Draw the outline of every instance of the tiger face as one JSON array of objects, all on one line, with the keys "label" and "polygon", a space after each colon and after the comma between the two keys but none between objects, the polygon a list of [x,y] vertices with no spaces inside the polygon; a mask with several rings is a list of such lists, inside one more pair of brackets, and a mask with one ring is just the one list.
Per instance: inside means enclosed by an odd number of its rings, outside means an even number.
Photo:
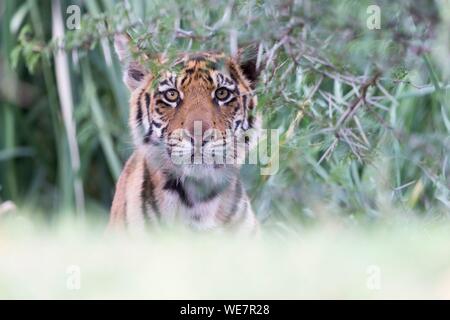
[{"label": "tiger face", "polygon": [[140,64],[130,59],[129,48],[129,39],[125,36],[117,36],[114,42],[120,59],[125,66],[124,80],[131,91],[130,125],[135,146],[147,150],[150,157],[164,167],[181,171],[187,175],[202,175],[207,171],[229,170],[239,167],[254,138],[254,130],[258,123],[255,111],[257,100],[254,90],[257,75],[256,64],[256,57],[244,60],[239,56],[234,58],[223,55],[204,52],[193,55],[182,55],[171,64],[169,69],[158,75],[151,74]]}]

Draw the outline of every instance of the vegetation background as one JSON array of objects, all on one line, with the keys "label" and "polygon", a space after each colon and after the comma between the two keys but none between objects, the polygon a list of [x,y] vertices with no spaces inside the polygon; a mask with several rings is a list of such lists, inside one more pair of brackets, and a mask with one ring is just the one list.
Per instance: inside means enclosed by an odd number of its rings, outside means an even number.
[{"label": "vegetation background", "polygon": [[[448,243],[448,218],[450,211],[450,66],[450,2],[445,0],[393,1],[338,0],[322,1],[302,0],[244,1],[192,0],[187,1],[101,0],[2,0],[0,4],[0,201],[0,215],[12,210],[32,219],[39,218],[47,224],[64,217],[81,216],[106,221],[117,178],[132,148],[127,126],[128,93],[122,81],[120,67],[112,45],[114,33],[128,31],[142,51],[173,53],[212,49],[228,52],[238,43],[259,42],[262,73],[258,87],[259,109],[264,114],[264,127],[281,131],[279,170],[274,176],[260,176],[258,167],[244,166],[242,173],[258,217],[282,235],[308,230],[311,225],[353,226],[396,225],[388,234],[380,233],[372,247],[378,253],[389,247],[407,248],[411,242],[392,236],[415,220],[422,226],[439,224],[445,226],[440,238],[427,242],[424,234],[415,242],[416,254],[406,251],[396,272],[427,254],[438,264],[426,266],[423,273],[444,272],[448,263],[439,248]],[[343,250],[362,252],[365,248],[355,245],[361,237],[359,233],[324,251]],[[83,15],[80,30],[70,30],[65,24],[72,15],[71,5],[79,6]],[[330,233],[323,232],[309,238],[313,248],[320,250],[323,241]],[[5,292],[14,298],[16,278],[3,277],[0,282],[11,290]],[[26,264],[37,257],[19,258],[21,250],[12,246],[8,256]],[[377,4],[381,14],[380,29],[373,29],[373,8]],[[13,273],[17,264],[2,269],[6,275]],[[304,254],[314,260],[315,251],[311,249]],[[423,280],[420,292],[427,289],[428,281]],[[401,289],[394,286],[393,295]],[[412,295],[416,291],[403,288]],[[324,293],[315,287],[317,295]]]},{"label": "vegetation background", "polygon": [[[280,169],[278,174],[268,177],[260,176],[257,168],[244,168],[243,173],[257,212],[262,220],[272,217],[283,219],[295,217],[307,223],[319,220],[324,205],[333,216],[371,220],[382,218],[389,210],[414,216],[445,217],[450,209],[449,177],[450,105],[448,101],[450,4],[446,1],[229,1],[101,1],[17,1],[5,0],[0,5],[1,22],[0,79],[0,200],[12,201],[20,208],[29,208],[49,219],[60,214],[106,215],[113,195],[114,184],[131,149],[127,126],[128,92],[122,82],[120,68],[111,43],[114,34],[126,30],[132,34],[137,44],[146,52],[178,52],[214,49],[229,52],[232,44],[258,41],[261,45],[261,81],[258,87],[260,110],[264,113],[265,127],[281,131]],[[80,30],[69,30],[65,24],[73,22],[71,5],[78,5],[83,15]],[[368,24],[373,23],[373,13],[369,7],[374,4],[380,7],[380,29],[369,29]]]}]

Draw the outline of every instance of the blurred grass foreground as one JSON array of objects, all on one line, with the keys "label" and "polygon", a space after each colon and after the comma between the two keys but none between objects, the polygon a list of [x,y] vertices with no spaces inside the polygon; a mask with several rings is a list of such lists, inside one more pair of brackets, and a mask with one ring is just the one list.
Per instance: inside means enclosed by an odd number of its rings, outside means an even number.
[{"label": "blurred grass foreground", "polygon": [[[446,1],[314,1],[310,0],[240,1],[192,0],[184,1],[42,0],[2,0],[0,6],[0,298],[133,298],[420,298],[450,298],[449,216],[450,210],[450,81],[450,3]],[[164,52],[170,55],[201,50],[233,51],[237,45],[257,42],[262,72],[257,92],[265,128],[280,130],[279,171],[271,176],[260,176],[258,166],[245,166],[241,173],[256,213],[264,228],[261,241],[169,232],[144,239],[111,239],[103,234],[116,180],[132,148],[127,126],[128,92],[123,84],[120,67],[112,45],[113,34],[127,31],[141,50],[150,53]],[[79,22],[72,14],[81,13]]]},{"label": "blurred grass foreground", "polygon": [[0,297],[10,299],[28,298],[51,299],[302,299],[322,298],[333,299],[450,299],[450,262],[448,251],[450,240],[449,225],[425,225],[420,223],[403,221],[373,229],[363,229],[345,226],[329,225],[303,231],[301,236],[291,234],[280,236],[264,233],[260,239],[234,238],[178,232],[155,235],[140,239],[102,237],[100,232],[93,232],[67,220],[51,230],[36,228],[22,221],[16,221],[0,228]]}]

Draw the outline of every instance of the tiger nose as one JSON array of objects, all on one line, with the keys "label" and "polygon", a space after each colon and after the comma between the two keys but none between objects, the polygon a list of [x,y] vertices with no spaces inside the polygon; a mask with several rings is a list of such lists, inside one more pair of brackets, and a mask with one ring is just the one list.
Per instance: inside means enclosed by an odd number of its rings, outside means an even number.
[{"label": "tiger nose", "polygon": [[190,125],[188,129],[189,133],[190,133],[191,137],[202,139],[207,131],[211,128],[211,126],[210,122],[206,121],[198,120],[194,120]]}]

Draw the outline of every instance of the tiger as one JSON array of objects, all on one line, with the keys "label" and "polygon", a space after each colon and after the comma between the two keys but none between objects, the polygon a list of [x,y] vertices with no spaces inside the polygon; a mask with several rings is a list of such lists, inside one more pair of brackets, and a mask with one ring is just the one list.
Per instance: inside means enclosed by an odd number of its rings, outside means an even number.
[{"label": "tiger", "polygon": [[[201,230],[231,231],[248,234],[258,233],[259,224],[240,177],[241,159],[254,143],[260,123],[260,116],[256,110],[257,100],[255,89],[259,73],[254,46],[252,54],[248,54],[245,49],[239,49],[235,56],[218,52],[208,51],[181,54],[169,62],[162,54],[152,58],[139,51],[128,34],[117,34],[114,38],[114,47],[123,70],[123,80],[130,92],[129,126],[134,148],[118,179],[110,212],[109,229],[129,230],[134,233],[145,233],[149,226],[168,225],[179,223],[191,230]],[[145,62],[150,59],[153,64],[167,66],[163,71],[151,72]],[[213,157],[211,162],[201,162],[208,155]],[[224,148],[231,149],[226,155],[225,161]]]}]

